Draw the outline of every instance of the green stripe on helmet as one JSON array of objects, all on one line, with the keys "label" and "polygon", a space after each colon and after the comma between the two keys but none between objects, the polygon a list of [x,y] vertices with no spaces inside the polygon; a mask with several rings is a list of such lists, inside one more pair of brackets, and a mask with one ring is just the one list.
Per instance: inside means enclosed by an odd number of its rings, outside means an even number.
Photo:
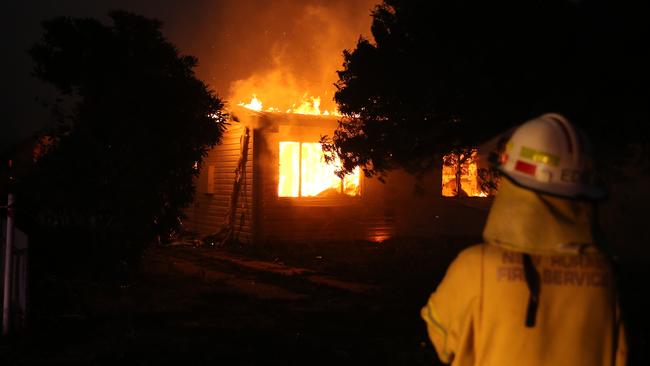
[{"label": "green stripe on helmet", "polygon": [[543,163],[549,165],[558,166],[560,163],[560,157],[547,153],[543,152],[530,148],[526,147],[522,147],[520,151],[520,157],[522,157],[534,161]]}]

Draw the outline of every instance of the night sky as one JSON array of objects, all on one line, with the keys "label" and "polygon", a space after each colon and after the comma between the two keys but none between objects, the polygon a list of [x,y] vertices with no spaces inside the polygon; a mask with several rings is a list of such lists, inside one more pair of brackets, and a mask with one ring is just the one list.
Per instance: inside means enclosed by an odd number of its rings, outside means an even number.
[{"label": "night sky", "polygon": [[2,6],[0,35],[2,47],[2,132],[0,136],[0,152],[42,128],[52,124],[48,108],[36,99],[51,101],[55,90],[30,76],[33,65],[27,51],[42,35],[41,21],[58,16],[93,17],[108,23],[107,11],[122,9],[163,21],[163,34],[184,53],[199,57],[197,75],[229,103],[231,83],[240,79],[239,89],[249,91],[241,85],[253,87],[269,82],[267,75],[273,75],[291,83],[296,90],[322,96],[324,107],[332,108],[333,82],[337,80],[335,72],[342,62],[341,52],[346,48],[353,48],[360,35],[368,36],[371,22],[370,10],[378,0],[311,0],[307,1],[285,0],[202,0],[183,1],[161,0],[34,0],[20,1],[12,0]]},{"label": "night sky", "polygon": [[[49,109],[43,103],[53,101],[54,89],[30,76],[33,65],[27,51],[42,35],[41,21],[62,15],[74,17],[95,17],[108,24],[107,13],[111,10],[122,9],[146,16],[160,19],[163,23],[163,34],[184,53],[199,57],[197,75],[209,85],[222,99],[231,104],[250,100],[251,93],[257,93],[266,107],[271,106],[284,110],[296,102],[305,94],[322,97],[321,110],[331,110],[335,106],[332,100],[335,89],[332,84],[337,80],[336,70],[341,69],[343,49],[353,49],[360,36],[370,38],[371,10],[380,0],[196,0],[189,1],[168,0],[12,0],[4,3],[0,13],[2,55],[1,59],[2,73],[2,129],[0,135],[0,153],[39,130],[53,124]],[[619,6],[627,11],[632,21],[621,18],[618,23],[604,22],[594,37],[609,44],[614,51],[602,56],[611,60],[622,59],[636,67],[646,58],[638,56],[648,47],[631,47],[636,38],[622,40],[615,37],[626,29],[634,34],[641,29],[648,30],[638,14],[643,7]],[[619,69],[601,70],[616,79]]]}]

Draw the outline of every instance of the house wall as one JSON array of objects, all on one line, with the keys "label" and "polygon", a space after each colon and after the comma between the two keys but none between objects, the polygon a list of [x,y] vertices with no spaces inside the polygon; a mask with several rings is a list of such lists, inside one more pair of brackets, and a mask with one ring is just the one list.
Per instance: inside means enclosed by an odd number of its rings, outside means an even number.
[{"label": "house wall", "polygon": [[387,220],[383,217],[384,209],[383,195],[373,192],[380,188],[375,183],[362,178],[360,197],[341,196],[333,197],[278,197],[279,167],[278,163],[279,145],[280,141],[319,142],[321,135],[332,135],[337,123],[335,118],[288,115],[276,120],[261,115],[256,132],[255,147],[258,192],[257,229],[260,242],[304,242],[327,241],[349,241],[368,238],[373,235],[384,235]]},{"label": "house wall", "polygon": [[[195,181],[196,187],[195,199],[185,212],[187,216],[184,222],[184,229],[203,235],[216,233],[226,224],[232,197],[236,169],[240,158],[245,128],[241,123],[233,122],[223,135],[221,143],[212,149],[204,160],[200,175]],[[254,135],[251,131],[247,154],[247,161],[240,194],[237,198],[237,205],[235,215],[235,236],[242,242],[252,242],[253,236],[253,182],[254,174],[253,170],[254,158],[253,153]]]},{"label": "house wall", "polygon": [[402,170],[397,170],[390,172],[386,179],[385,188],[389,207],[395,219],[395,232],[397,236],[418,237],[447,237],[451,236],[480,237],[493,198],[473,197],[458,198],[452,197],[443,197],[441,193],[442,183],[441,161],[440,168],[422,176],[418,179]]},{"label": "house wall", "polygon": [[[479,237],[492,199],[478,198],[449,198],[441,196],[441,168],[417,179],[403,171],[390,172],[385,183],[361,176],[361,196],[313,197],[290,198],[277,196],[279,169],[278,165],[279,143],[283,141],[317,142],[323,134],[331,136],[338,123],[335,118],[240,111],[236,114],[242,122],[233,124],[224,136],[222,144],[215,147],[205,160],[201,174],[197,181],[197,192],[195,201],[188,211],[187,228],[204,235],[218,231],[225,223],[239,152],[243,125],[250,126],[251,130],[245,181],[237,210],[239,239],[244,242],[299,242],[364,240],[381,241],[397,236],[418,237],[461,236]],[[209,166],[213,166],[214,193],[207,193]]]},{"label": "house wall", "polygon": [[282,241],[298,242],[367,240],[372,241],[381,241],[398,236],[423,237],[456,236],[480,237],[491,201],[485,198],[449,198],[441,196],[441,161],[440,168],[418,179],[400,169],[389,173],[385,183],[373,178],[361,178],[361,197],[310,198],[304,197],[298,198],[278,197],[277,193],[279,169],[278,164],[279,142],[284,141],[317,142],[323,134],[331,136],[337,125],[336,118],[311,117],[305,116],[296,117],[286,116],[279,120],[265,120],[269,116],[260,116],[255,140],[256,180],[258,196],[257,229],[259,241],[265,242]]}]

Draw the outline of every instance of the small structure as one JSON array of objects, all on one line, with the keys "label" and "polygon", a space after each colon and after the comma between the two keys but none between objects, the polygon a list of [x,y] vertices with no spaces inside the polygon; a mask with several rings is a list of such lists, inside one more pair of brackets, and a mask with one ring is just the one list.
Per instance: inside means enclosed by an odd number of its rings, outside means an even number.
[{"label": "small structure", "polygon": [[334,174],[335,167],[325,164],[319,142],[322,135],[331,136],[338,124],[337,117],[269,112],[259,112],[235,106],[232,112],[234,120],[224,134],[221,144],[215,146],[204,160],[196,185],[197,189],[194,201],[186,210],[185,229],[203,235],[215,234],[244,243],[338,241],[362,240],[380,242],[393,237],[425,237],[459,235],[480,235],[491,199],[479,197],[442,197],[442,161],[440,168],[418,179],[401,170],[391,172],[385,183],[364,176],[359,172],[341,179]]}]

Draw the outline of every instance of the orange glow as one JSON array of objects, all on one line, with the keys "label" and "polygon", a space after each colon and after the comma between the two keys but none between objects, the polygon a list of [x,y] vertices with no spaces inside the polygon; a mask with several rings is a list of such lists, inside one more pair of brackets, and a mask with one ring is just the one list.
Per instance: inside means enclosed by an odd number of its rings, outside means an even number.
[{"label": "orange glow", "polygon": [[385,235],[377,235],[370,238],[370,241],[377,243],[382,243],[387,240],[391,238],[391,236],[387,234],[383,234]]},{"label": "orange glow", "polygon": [[[295,102],[290,109],[285,110],[286,113],[302,114],[309,115],[319,115],[330,116],[328,115],[340,116],[340,113],[336,109],[332,112],[326,110],[321,112],[320,108],[321,102],[321,98],[319,97],[309,96],[304,94],[297,107]],[[241,102],[237,105],[256,111],[278,112],[282,111],[276,107],[268,107],[264,108],[263,103],[260,99],[257,98],[256,94],[253,94],[250,102]]]},{"label": "orange glow", "polygon": [[[478,156],[478,152],[475,148],[468,159],[460,165],[461,172],[460,176],[462,192],[457,196],[464,197],[488,197],[487,193],[482,191],[478,179],[478,167],[477,162]],[[456,197],[457,195],[456,175],[458,167],[455,164],[451,166],[447,166],[443,164],[442,171],[442,195],[446,197]],[[452,155],[450,154],[443,158],[446,160]]]},{"label": "orange glow", "polygon": [[335,174],[338,164],[329,164],[325,163],[324,155],[320,143],[279,142],[279,170],[278,193],[279,197],[321,197],[342,195],[355,196],[360,195],[360,168],[356,169],[354,173],[346,176],[342,179]]}]

